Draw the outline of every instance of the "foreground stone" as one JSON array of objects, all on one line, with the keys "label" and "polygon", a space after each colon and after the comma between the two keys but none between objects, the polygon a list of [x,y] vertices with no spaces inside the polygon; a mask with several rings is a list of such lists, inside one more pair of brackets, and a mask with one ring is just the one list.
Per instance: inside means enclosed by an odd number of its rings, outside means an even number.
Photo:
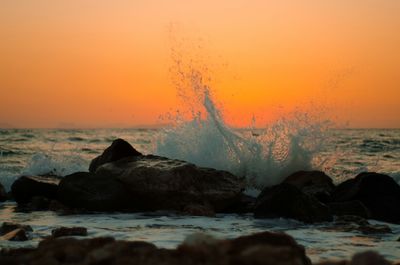
[{"label": "foreground stone", "polygon": [[274,218],[281,217],[294,219],[309,223],[332,221],[333,218],[328,207],[320,202],[312,196],[304,193],[301,190],[294,186],[289,184],[284,183],[279,185],[264,189],[257,199],[254,215],[257,218]]},{"label": "foreground stone", "polygon": [[290,184],[295,186],[305,193],[313,196],[322,202],[326,202],[330,201],[330,197],[335,188],[332,179],[323,172],[319,171],[298,171],[287,177],[283,182],[284,183]]},{"label": "foreground stone", "polygon": [[19,229],[16,229],[7,233],[0,237],[0,240],[15,241],[25,241],[29,239],[25,230],[21,228],[17,228]]},{"label": "foreground stone", "polygon": [[74,208],[82,208],[93,211],[147,211],[168,210],[184,212],[188,209],[202,209],[198,212],[210,213],[223,211],[240,200],[244,185],[244,180],[227,172],[208,168],[201,168],[187,162],[150,155],[145,156],[130,156],[114,162],[107,163],[97,168],[96,173],[77,173],[64,177],[60,183],[58,193],[58,200],[66,206]]},{"label": "foreground stone", "polygon": [[30,203],[33,197],[43,197],[49,199],[55,199],[57,196],[58,185],[60,181],[60,178],[55,176],[23,176],[18,179],[12,184],[11,189],[13,197],[18,204],[25,204]]},{"label": "foreground stone", "polygon": [[58,227],[60,228],[53,229],[52,232],[52,237],[56,238],[60,237],[69,236],[87,236],[87,229],[84,227],[70,227],[72,228],[64,227]]},{"label": "foreground stone", "polygon": [[23,225],[15,223],[9,222],[4,222],[0,228],[0,235],[3,235],[8,233],[17,229],[22,229],[29,232],[33,231],[32,227],[28,225]]},{"label": "foreground stone", "polygon": [[140,265],[155,264],[180,264],[184,265],[193,264],[214,264],[221,265],[234,264],[297,265],[311,265],[310,259],[305,255],[305,249],[296,243],[294,239],[286,234],[278,233],[263,232],[258,234],[240,237],[232,240],[218,240],[206,237],[196,237],[186,241],[176,249],[172,250],[166,249],[159,249],[152,244],[144,242],[134,242],[116,241],[111,238],[101,238],[78,240],[73,238],[55,239],[48,239],[40,243],[36,250],[4,251],[0,254],[0,264],[25,264],[29,265],[66,264],[91,265],[98,264],[136,264]]},{"label": "foreground stone", "polygon": [[361,173],[355,178],[346,181],[337,186],[332,196],[334,201],[339,202],[358,200],[362,202],[368,209],[371,214],[372,219],[395,223],[400,223],[400,187],[398,183],[388,176],[376,173]]},{"label": "foreground stone", "polygon": [[141,156],[142,154],[132,147],[129,143],[122,139],[118,139],[114,141],[113,141],[112,145],[107,148],[102,154],[93,160],[90,164],[89,168],[89,172],[95,173],[96,169],[102,165],[107,163],[116,161],[126,157],[130,157]]}]

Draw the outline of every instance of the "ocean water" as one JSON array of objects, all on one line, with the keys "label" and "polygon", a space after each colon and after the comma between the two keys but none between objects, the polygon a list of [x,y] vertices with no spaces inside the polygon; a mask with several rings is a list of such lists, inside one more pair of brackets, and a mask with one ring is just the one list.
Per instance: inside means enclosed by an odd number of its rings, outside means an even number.
[{"label": "ocean water", "polygon": [[[400,171],[400,129],[360,129],[330,130],[324,131],[323,139],[319,139],[317,147],[310,148],[298,134],[286,134],[297,140],[271,136],[271,129],[232,129],[212,119],[205,123],[187,123],[170,128],[152,129],[98,129],[72,130],[48,129],[0,129],[0,182],[8,189],[17,177],[26,174],[43,174],[51,172],[63,176],[76,171],[87,171],[90,161],[99,154],[117,138],[126,139],[138,150],[144,153],[154,153],[187,160],[201,165],[225,169],[247,177],[252,188],[279,182],[283,175],[297,170],[313,168],[324,170],[338,183],[363,171],[375,171],[385,173],[399,181]],[[218,238],[229,238],[266,230],[283,231],[293,236],[298,242],[306,247],[308,255],[314,260],[349,258],[353,253],[369,249],[377,250],[392,260],[400,260],[400,244],[395,242],[400,235],[400,225],[387,224],[393,229],[393,234],[367,236],[356,232],[333,232],[322,229],[329,224],[306,225],[296,221],[284,219],[256,220],[250,215],[219,215],[215,218],[149,214],[100,214],[61,216],[51,212],[18,213],[13,211],[16,203],[8,202],[0,205],[0,222],[11,221],[28,224],[33,227],[33,240],[25,242],[10,242],[0,241],[0,247],[34,246],[44,237],[50,234],[52,229],[59,226],[84,226],[88,228],[90,236],[110,236],[126,240],[145,240],[150,241],[161,247],[171,248],[176,246],[188,235],[195,232],[206,232]]]}]

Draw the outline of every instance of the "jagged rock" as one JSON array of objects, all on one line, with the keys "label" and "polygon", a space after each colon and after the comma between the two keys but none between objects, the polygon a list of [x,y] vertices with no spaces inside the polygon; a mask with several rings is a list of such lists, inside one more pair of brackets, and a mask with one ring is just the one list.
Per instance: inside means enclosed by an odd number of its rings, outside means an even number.
[{"label": "jagged rock", "polygon": [[171,265],[210,264],[220,265],[239,264],[289,265],[312,265],[305,253],[304,247],[298,245],[294,239],[286,234],[278,233],[263,232],[258,234],[240,237],[232,240],[218,240],[208,237],[202,237],[196,236],[196,240],[187,240],[176,249],[160,249],[152,244],[144,242],[135,242],[117,241],[111,238],[99,238],[79,240],[73,238],[47,239],[41,242],[35,250],[16,253],[4,253],[0,254],[0,264],[24,264],[28,265],[69,264],[85,265],[106,264],[130,264],[149,265],[158,264]]},{"label": "jagged rock", "polygon": [[22,176],[13,183],[11,187],[12,194],[15,200],[19,204],[25,204],[31,202],[32,197],[44,197],[50,199],[55,199],[57,196],[58,185],[60,181],[60,177],[50,176]]},{"label": "jagged rock", "polygon": [[87,236],[87,229],[84,227],[70,227],[72,228],[64,227],[58,227],[60,228],[53,229],[52,232],[52,236],[55,238],[67,236]]},{"label": "jagged rock", "polygon": [[333,203],[329,203],[327,204],[330,209],[332,214],[335,215],[339,216],[346,215],[350,215],[359,216],[365,218],[370,218],[370,213],[368,209],[366,208],[362,202],[355,200],[356,201],[337,202]]},{"label": "jagged rock", "polygon": [[142,154],[132,147],[129,143],[122,139],[117,139],[113,141],[112,145],[105,149],[103,153],[99,156],[94,159],[90,164],[89,168],[89,172],[90,172],[94,173],[97,169],[99,167],[104,164],[111,162],[113,162],[126,157],[133,157],[142,155]]},{"label": "jagged rock", "polygon": [[254,215],[257,218],[273,218],[280,217],[296,219],[308,223],[331,221],[333,218],[330,213],[329,208],[310,195],[304,193],[296,187],[290,184],[284,183],[276,186],[265,188],[257,199]]},{"label": "jagged rock", "polygon": [[348,180],[338,185],[332,196],[334,202],[341,202],[357,200],[361,201],[368,209],[370,211],[372,219],[395,223],[400,223],[400,185],[389,176],[376,173],[361,173],[356,178]]},{"label": "jagged rock", "polygon": [[298,171],[287,177],[283,182],[284,183],[290,184],[295,186],[301,190],[305,193],[311,195],[315,197],[322,202],[326,203],[330,200],[330,196],[335,188],[332,179],[323,172],[319,171]]}]

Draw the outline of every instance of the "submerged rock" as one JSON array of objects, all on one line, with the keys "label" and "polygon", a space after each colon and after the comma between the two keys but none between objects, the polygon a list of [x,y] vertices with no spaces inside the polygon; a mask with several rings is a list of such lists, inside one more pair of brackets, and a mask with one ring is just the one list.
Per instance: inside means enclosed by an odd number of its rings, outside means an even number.
[{"label": "submerged rock", "polygon": [[129,143],[122,139],[118,139],[113,141],[112,145],[105,149],[103,153],[99,156],[94,159],[90,164],[89,168],[89,172],[94,172],[98,169],[97,168],[104,164],[111,162],[113,162],[126,157],[131,157],[138,156],[142,155],[142,154],[132,147]]},{"label": "submerged rock", "polygon": [[301,190],[305,193],[311,195],[315,197],[324,203],[330,200],[330,196],[335,188],[332,179],[323,172],[319,171],[298,171],[287,177],[283,182],[284,183],[290,184],[295,186]]},{"label": "submerged rock", "polygon": [[388,261],[383,257],[379,254],[373,251],[368,251],[364,252],[355,254],[351,260],[352,261],[326,261],[316,264],[319,265],[391,265],[392,263]]},{"label": "submerged rock", "polygon": [[56,238],[60,237],[69,236],[87,236],[87,229],[84,227],[70,227],[72,228],[64,227],[58,227],[60,228],[53,229],[52,232],[52,237]]},{"label": "submerged rock", "polygon": [[311,196],[302,192],[301,190],[294,186],[289,184],[284,183],[282,184],[264,189],[257,199],[254,215],[257,218],[274,218],[279,217],[290,218],[302,221],[308,223],[331,221],[333,218],[328,207],[320,202],[318,200]]},{"label": "submerged rock", "polygon": [[11,187],[12,194],[16,202],[20,204],[25,204],[30,202],[34,196],[44,197],[50,199],[55,199],[57,196],[58,185],[60,181],[60,178],[55,176],[22,176],[13,183]]},{"label": "submerged rock", "polygon": [[176,249],[160,249],[150,243],[135,241],[137,242],[116,241],[111,238],[99,238],[80,240],[72,238],[43,240],[35,250],[22,252],[17,254],[0,253],[0,264],[25,264],[29,265],[38,264],[76,264],[80,265],[109,264],[139,264],[143,265],[158,264],[172,265],[179,264],[183,265],[192,264],[214,264],[218,265],[239,264],[245,264],[286,265],[290,264],[299,265],[312,265],[303,247],[297,244],[293,238],[285,234],[279,233],[265,232],[241,237],[231,240],[218,240],[208,237],[202,237],[196,236],[195,240],[187,240]]},{"label": "submerged rock", "polygon": [[3,202],[7,200],[8,199],[8,195],[3,185],[0,182],[0,202]]},{"label": "submerged rock", "polygon": [[370,213],[363,203],[357,200],[353,201],[339,202],[332,203],[328,203],[328,205],[333,215],[341,216],[346,215],[350,215],[359,216],[365,218],[370,218]]},{"label": "submerged rock", "polygon": [[361,173],[356,178],[348,180],[338,185],[334,192],[332,197],[335,202],[341,202],[359,200],[367,207],[371,214],[371,218],[388,222],[396,223],[400,223],[400,185],[389,176],[376,173]]},{"label": "submerged rock", "polygon": [[366,219],[356,216],[339,216],[331,226],[322,229],[327,231],[344,232],[360,231],[363,234],[381,234],[392,233],[391,229],[388,225],[382,224],[383,225],[375,224],[370,224]]},{"label": "submerged rock", "polygon": [[8,233],[17,229],[22,229],[29,232],[33,231],[32,227],[28,225],[23,225],[16,223],[8,222],[4,222],[0,228],[0,234],[3,235]]}]

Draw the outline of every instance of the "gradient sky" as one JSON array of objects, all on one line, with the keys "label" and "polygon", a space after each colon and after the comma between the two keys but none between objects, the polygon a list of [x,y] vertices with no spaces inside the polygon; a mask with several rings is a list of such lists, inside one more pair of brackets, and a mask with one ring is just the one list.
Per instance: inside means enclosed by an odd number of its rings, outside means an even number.
[{"label": "gradient sky", "polygon": [[1,0],[0,6],[0,126],[27,127],[112,127],[146,125],[160,123],[159,116],[178,109],[182,104],[171,79],[171,49],[183,48],[183,57],[201,60],[210,68],[214,98],[223,108],[226,120],[234,126],[248,126],[254,114],[260,127],[275,118],[281,110],[289,111],[297,107],[314,105],[325,110],[340,124],[348,123],[350,127],[400,127],[400,0],[275,1],[221,0],[184,1],[180,0],[115,0],[111,1],[57,0]]}]

